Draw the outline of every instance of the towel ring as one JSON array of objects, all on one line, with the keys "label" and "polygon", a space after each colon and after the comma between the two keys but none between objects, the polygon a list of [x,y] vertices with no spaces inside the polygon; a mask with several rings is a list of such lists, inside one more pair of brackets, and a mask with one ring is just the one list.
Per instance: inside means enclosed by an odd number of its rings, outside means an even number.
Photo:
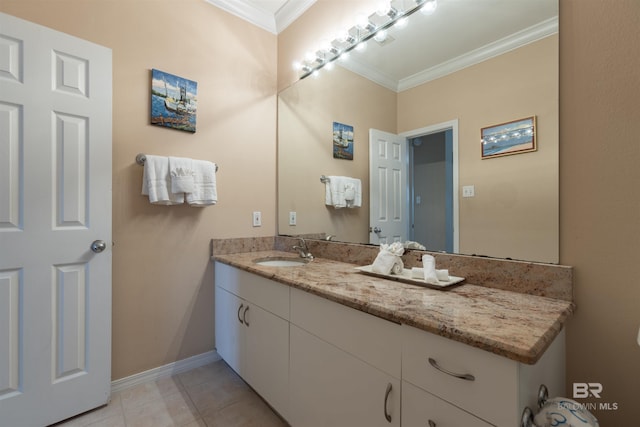
[{"label": "towel ring", "polygon": [[[135,160],[137,164],[142,166],[145,164],[146,160],[146,155],[142,153],[140,153],[136,155]],[[219,168],[217,163],[216,165],[215,163],[215,171],[217,172]]]}]

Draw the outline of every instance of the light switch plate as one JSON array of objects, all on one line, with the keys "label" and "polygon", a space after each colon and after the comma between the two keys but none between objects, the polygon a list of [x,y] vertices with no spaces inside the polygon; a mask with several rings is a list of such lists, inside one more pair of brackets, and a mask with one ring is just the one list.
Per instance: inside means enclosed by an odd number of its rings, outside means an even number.
[{"label": "light switch plate", "polygon": [[260,227],[261,225],[261,212],[259,211],[254,211],[253,214],[253,226],[256,227]]},{"label": "light switch plate", "polygon": [[466,198],[475,196],[475,189],[474,185],[466,185],[468,186],[463,186],[462,190],[462,196]]},{"label": "light switch plate", "polygon": [[295,211],[290,211],[289,214],[289,225],[294,226],[296,225],[297,221],[297,215]]}]

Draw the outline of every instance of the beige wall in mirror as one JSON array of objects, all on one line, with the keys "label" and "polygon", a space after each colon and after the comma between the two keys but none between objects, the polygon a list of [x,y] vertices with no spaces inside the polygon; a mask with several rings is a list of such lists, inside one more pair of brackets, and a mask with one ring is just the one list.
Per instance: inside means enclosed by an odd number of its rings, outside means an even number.
[{"label": "beige wall in mirror", "polygon": [[[394,133],[402,133],[457,119],[459,136],[458,149],[459,247],[460,253],[557,263],[559,255],[558,196],[558,38],[556,34],[507,53],[397,94],[340,67],[300,81],[280,93],[278,109],[278,229],[280,234],[332,234],[340,241],[369,242],[369,172],[368,133],[370,127]],[[480,128],[536,115],[538,150],[533,152],[481,160]],[[363,206],[358,209],[335,209],[324,204],[324,187],[319,178],[323,175],[345,175],[361,179],[363,183]],[[354,126],[354,161],[333,159],[331,129],[334,121]],[[463,198],[461,192],[463,185],[475,185],[475,198]],[[288,215],[291,210],[297,212],[297,225],[289,226]]]}]

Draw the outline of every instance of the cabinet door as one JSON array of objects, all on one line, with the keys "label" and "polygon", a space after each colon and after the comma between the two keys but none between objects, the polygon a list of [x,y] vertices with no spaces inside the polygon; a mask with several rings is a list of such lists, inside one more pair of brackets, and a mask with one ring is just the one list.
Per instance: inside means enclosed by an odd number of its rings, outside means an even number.
[{"label": "cabinet door", "polygon": [[400,381],[330,344],[312,335],[292,324],[290,328],[290,395],[291,399],[290,418],[292,427],[339,426],[362,427],[383,427],[400,425]]},{"label": "cabinet door", "polygon": [[246,303],[241,299],[216,285],[215,290],[215,335],[216,349],[219,354],[229,365],[234,370],[242,376],[242,358],[244,353],[245,341],[245,327],[242,320],[243,312],[246,307]]},{"label": "cabinet door", "polygon": [[262,309],[254,304],[250,304],[248,309],[242,313],[247,335],[244,371],[246,381],[274,408],[286,419],[288,419],[288,390],[289,368],[289,322]]},{"label": "cabinet door", "polygon": [[449,427],[490,427],[491,425],[476,417],[458,408],[435,396],[418,388],[403,380],[402,385],[402,424],[409,427],[416,426]]}]

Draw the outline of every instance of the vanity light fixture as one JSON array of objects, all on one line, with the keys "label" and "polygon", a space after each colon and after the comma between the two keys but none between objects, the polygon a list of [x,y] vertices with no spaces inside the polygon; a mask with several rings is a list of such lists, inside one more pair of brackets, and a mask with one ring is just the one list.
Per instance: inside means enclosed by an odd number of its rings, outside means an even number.
[{"label": "vanity light fixture", "polygon": [[357,48],[359,50],[366,48],[365,42],[374,37],[380,42],[384,41],[386,37],[386,30],[395,24],[406,25],[406,18],[416,12],[422,10],[429,14],[433,13],[437,6],[437,0],[411,0],[412,5],[404,11],[401,6],[407,1],[397,0],[383,2],[376,11],[368,16],[362,16],[358,17],[355,25],[335,38],[330,42],[325,42],[317,51],[308,53],[303,61],[295,63],[294,66],[300,73],[299,79],[304,79],[310,75],[315,74],[321,69],[339,58],[345,58],[350,51]]}]

